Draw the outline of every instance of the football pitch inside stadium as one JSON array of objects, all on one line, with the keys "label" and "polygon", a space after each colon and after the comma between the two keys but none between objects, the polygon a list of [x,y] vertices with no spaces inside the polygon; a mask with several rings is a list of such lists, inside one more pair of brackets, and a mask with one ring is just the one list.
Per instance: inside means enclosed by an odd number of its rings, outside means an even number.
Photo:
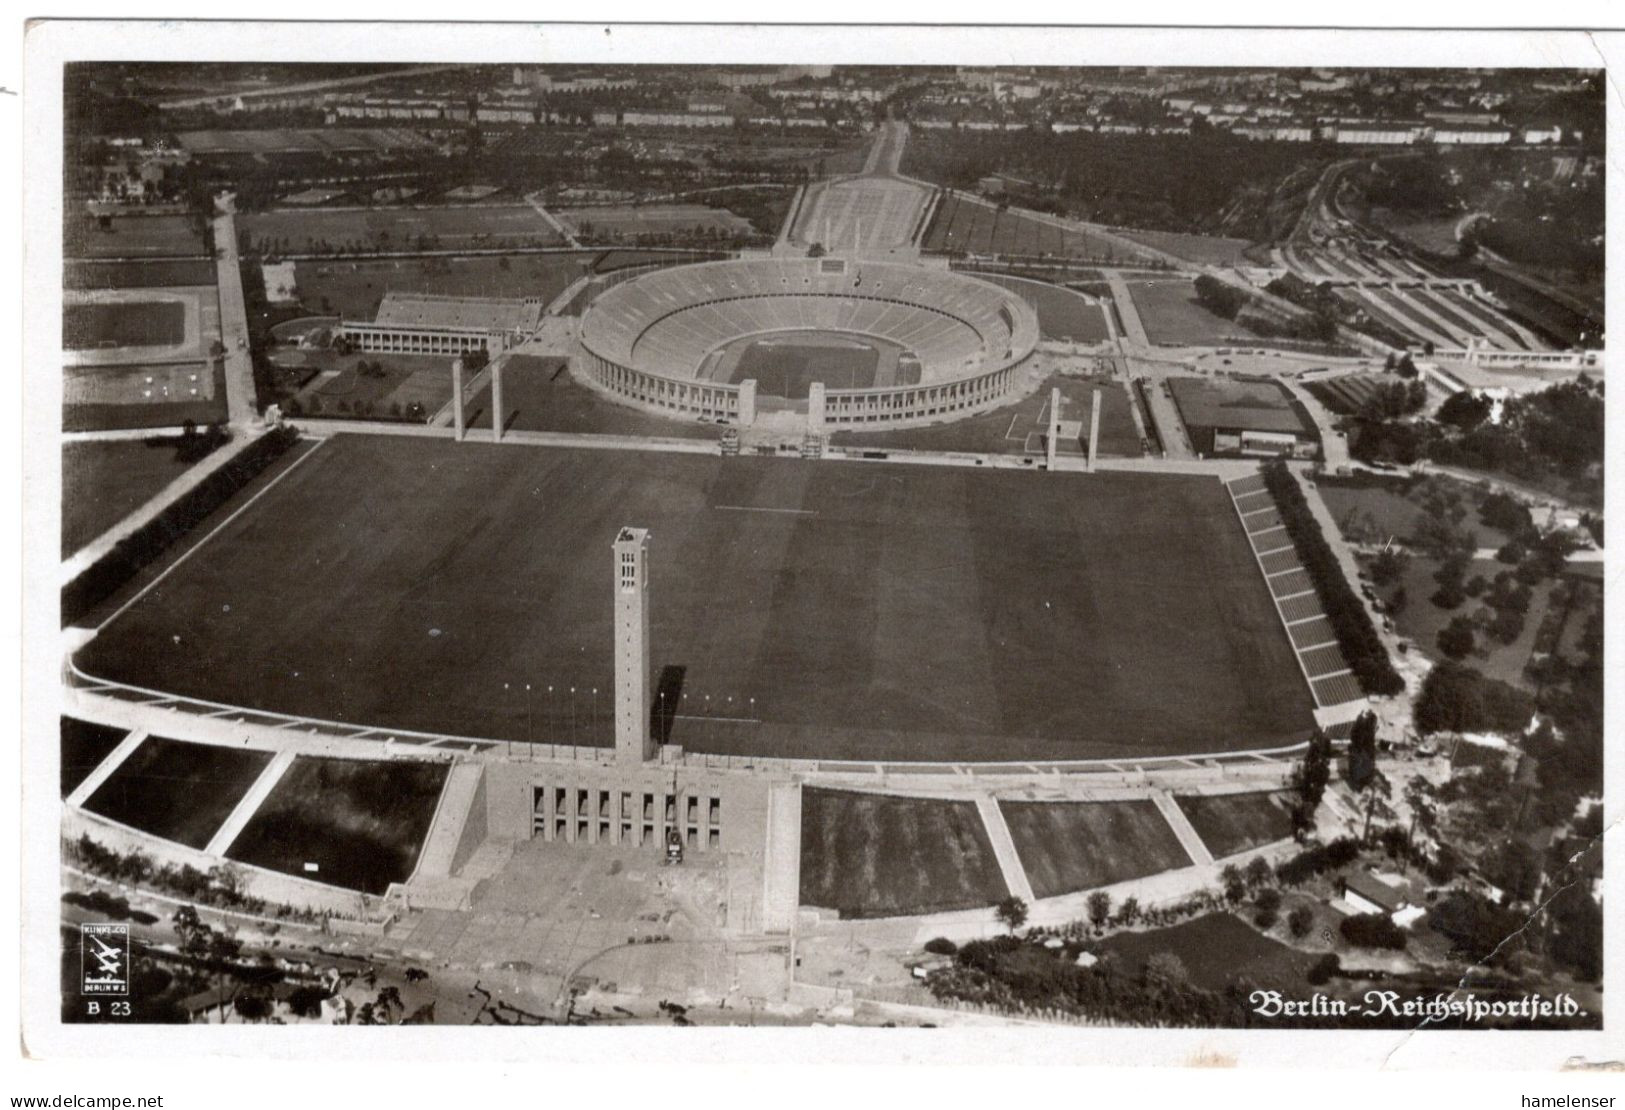
[{"label": "football pitch inside stadium", "polygon": [[875,385],[881,354],[874,346],[854,340],[837,339],[810,334],[791,338],[780,336],[756,340],[744,351],[729,376],[730,383],[756,379],[762,393],[794,400],[806,399],[813,382],[818,381],[833,389],[867,388]]},{"label": "football pitch inside stadium", "polygon": [[247,490],[246,511],[217,515],[224,523],[118,615],[75,657],[83,672],[109,680],[255,709],[397,729],[486,738],[607,745],[612,738],[611,541],[622,524],[651,529],[652,679],[667,741],[697,751],[792,757],[928,760],[1113,758],[1268,748],[1305,740],[1312,725],[1310,698],[1226,492],[1213,478],[1124,473],[1044,474],[866,463],[566,449],[342,435],[322,444],[268,485]]}]

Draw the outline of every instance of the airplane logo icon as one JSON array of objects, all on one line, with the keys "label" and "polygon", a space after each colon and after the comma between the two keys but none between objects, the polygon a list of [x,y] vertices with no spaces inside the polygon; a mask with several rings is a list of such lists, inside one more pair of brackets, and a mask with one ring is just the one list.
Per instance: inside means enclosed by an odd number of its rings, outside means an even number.
[{"label": "airplane logo icon", "polygon": [[82,993],[111,995],[126,994],[128,990],[129,946],[128,925],[109,923],[83,923],[81,927]]}]

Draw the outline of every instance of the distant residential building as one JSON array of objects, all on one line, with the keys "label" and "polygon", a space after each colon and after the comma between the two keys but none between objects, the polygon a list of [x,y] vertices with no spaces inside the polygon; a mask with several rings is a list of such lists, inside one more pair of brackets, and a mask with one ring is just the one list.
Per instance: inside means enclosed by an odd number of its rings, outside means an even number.
[{"label": "distant residential building", "polygon": [[1562,139],[1562,129],[1558,125],[1544,125],[1526,126],[1522,131],[1521,141],[1526,144],[1533,145],[1549,143],[1559,143]]},{"label": "distant residential building", "polygon": [[1436,145],[1496,145],[1508,143],[1512,138],[1512,131],[1503,125],[1494,127],[1468,127],[1434,128],[1431,138]]}]

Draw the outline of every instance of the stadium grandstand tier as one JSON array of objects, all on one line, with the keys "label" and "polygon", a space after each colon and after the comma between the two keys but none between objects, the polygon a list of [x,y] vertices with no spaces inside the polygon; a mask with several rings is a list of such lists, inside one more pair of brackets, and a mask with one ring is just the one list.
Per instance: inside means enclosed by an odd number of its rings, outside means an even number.
[{"label": "stadium grandstand tier", "polygon": [[1018,295],[996,285],[960,274],[889,263],[822,258],[729,261],[662,269],[616,285],[599,296],[584,314],[580,334],[584,368],[594,383],[624,399],[670,412],[750,423],[755,388],[712,379],[717,353],[750,337],[796,332],[867,338],[895,346],[919,366],[918,380],[909,384],[826,390],[823,421],[833,427],[937,419],[966,414],[1001,402],[1016,384],[1015,369],[1032,353],[1039,336],[1036,314]]}]

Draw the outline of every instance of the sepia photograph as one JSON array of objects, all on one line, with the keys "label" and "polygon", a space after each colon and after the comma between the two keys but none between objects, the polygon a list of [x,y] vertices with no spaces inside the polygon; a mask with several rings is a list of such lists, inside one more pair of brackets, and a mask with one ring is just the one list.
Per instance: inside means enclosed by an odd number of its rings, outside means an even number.
[{"label": "sepia photograph", "polygon": [[1312,1032],[1459,1035],[1484,1060],[1512,1033],[1539,1033],[1553,1063],[1604,1025],[1605,200],[1610,88],[1604,54],[1391,32],[1378,52],[1209,30],[1156,56],[1153,37],[988,55],[916,30],[918,54],[856,26],[724,54],[653,27],[621,54],[486,28],[477,50],[428,26],[353,55],[263,27],[213,50],[138,23],[77,32],[45,23],[26,91],[41,148],[28,174],[30,269],[27,490],[33,621],[24,801],[44,817],[25,865],[38,903],[34,1013],[65,1036],[188,1024],[264,1046],[305,1026],[521,1027],[553,1046],[579,1026],[935,1030],[932,1036]]}]

